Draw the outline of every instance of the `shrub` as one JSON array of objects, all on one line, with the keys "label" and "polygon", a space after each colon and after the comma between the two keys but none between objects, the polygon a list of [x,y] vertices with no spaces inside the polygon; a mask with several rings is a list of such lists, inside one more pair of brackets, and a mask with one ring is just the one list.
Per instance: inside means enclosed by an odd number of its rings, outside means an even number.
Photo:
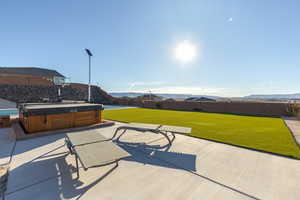
[{"label": "shrub", "polygon": [[161,109],[162,107],[162,103],[161,102],[157,102],[156,104],[156,108]]},{"label": "shrub", "polygon": [[202,112],[203,110],[199,108],[193,108],[193,111]]},{"label": "shrub", "polygon": [[289,116],[293,116],[298,118],[300,121],[300,104],[296,104],[296,103],[294,104],[289,104],[288,109]]}]

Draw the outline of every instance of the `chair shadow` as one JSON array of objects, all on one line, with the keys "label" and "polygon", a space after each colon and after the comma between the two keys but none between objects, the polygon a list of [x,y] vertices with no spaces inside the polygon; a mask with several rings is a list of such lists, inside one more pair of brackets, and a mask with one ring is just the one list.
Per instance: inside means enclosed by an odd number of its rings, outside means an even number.
[{"label": "chair shadow", "polygon": [[63,153],[59,153],[51,155],[45,155],[44,157],[40,157],[33,162],[33,160],[20,166],[10,171],[10,178],[21,176],[24,180],[18,181],[18,187],[16,184],[12,184],[10,188],[14,188],[6,192],[6,197],[16,192],[35,186],[48,182],[47,188],[51,193],[51,199],[67,199],[72,198],[79,199],[91,188],[100,182],[106,177],[114,171],[118,166],[118,165],[111,164],[112,167],[94,181],[88,184],[83,187],[80,187],[85,183],[76,178],[76,167],[72,164],[68,164],[66,157],[71,155],[67,152]]},{"label": "chair shadow", "polygon": [[[138,162],[145,164],[153,165],[170,168],[177,169],[183,169],[195,172],[196,170],[196,155],[192,154],[188,154],[179,152],[172,152],[168,151],[170,147],[169,145],[150,145],[143,143],[138,143],[124,142],[116,139],[115,143],[133,156],[123,160]],[[141,151],[144,154],[141,157]]]}]

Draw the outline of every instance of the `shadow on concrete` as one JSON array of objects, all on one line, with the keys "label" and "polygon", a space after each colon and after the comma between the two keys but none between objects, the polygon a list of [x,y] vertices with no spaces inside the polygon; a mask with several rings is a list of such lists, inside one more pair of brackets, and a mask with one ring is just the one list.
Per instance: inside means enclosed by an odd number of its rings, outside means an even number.
[{"label": "shadow on concrete", "polygon": [[9,164],[10,160],[11,160],[11,156],[15,146],[15,142],[11,137],[10,128],[0,128],[0,166],[3,165]]},{"label": "shadow on concrete", "polygon": [[[195,172],[196,170],[196,155],[176,152],[168,152],[169,146],[163,145],[164,146],[156,145],[148,145],[144,143],[138,143],[122,142],[118,140],[117,139],[116,144],[117,144],[126,151],[132,155],[133,156],[125,159],[123,160],[138,162],[145,164],[155,165],[163,167],[178,169],[182,169],[183,168],[186,170]],[[161,161],[165,159],[168,160],[175,164],[176,165],[171,165],[166,162]],[[144,157],[138,156],[141,151],[144,155]],[[162,151],[160,149],[166,149]],[[176,167],[176,166],[180,166],[181,167]]]},{"label": "shadow on concrete", "polygon": [[[178,169],[183,169],[194,172],[196,171],[196,155],[176,152],[169,152],[175,138],[174,133],[171,140],[167,134],[164,135],[164,138],[160,138],[147,143],[149,144],[143,143],[131,142],[121,141],[120,138],[126,133],[126,129],[113,141],[117,144],[133,156],[124,160],[139,162],[145,164],[155,165],[163,167]],[[150,143],[160,140],[164,139],[167,137],[168,143],[164,145],[151,145]],[[146,155],[144,157],[149,159],[145,159],[137,155],[139,151]],[[168,164],[168,162],[164,162],[165,160],[172,161],[173,165]],[[175,167],[179,165],[181,167]]]},{"label": "shadow on concrete", "polygon": [[[260,200],[259,198],[230,186],[217,181],[213,179],[206,176],[200,174],[196,170],[196,155],[190,154],[181,153],[173,152],[168,152],[169,147],[164,145],[163,146],[157,145],[147,145],[144,143],[137,143],[123,142],[116,139],[116,143],[121,147],[134,156],[125,160],[140,162],[146,164],[157,165],[163,167],[173,168],[176,169],[185,170],[193,174],[206,180],[244,196],[251,199]],[[137,151],[141,151],[144,155],[145,153],[145,158],[137,155]],[[161,151],[158,149],[164,149],[165,147],[165,151]],[[146,159],[147,157],[153,159]]]},{"label": "shadow on concrete", "polygon": [[[45,187],[42,188],[51,191],[51,197],[47,196],[46,199],[67,199],[74,198],[79,199],[83,195],[91,188],[101,181],[117,168],[118,165],[115,165],[97,178],[96,180],[82,187],[84,183],[79,179],[74,178],[73,173],[76,173],[76,168],[72,164],[68,164],[66,158],[70,154],[67,152],[63,153],[52,154],[54,155],[48,155],[44,157],[40,157],[33,162],[26,163],[11,171],[10,172],[10,177],[13,178],[13,182],[10,186],[8,191],[6,192],[6,196],[9,196],[17,192],[28,189],[33,186],[38,186],[41,184],[45,183]],[[30,194],[30,191],[26,191],[23,195],[35,196]]]},{"label": "shadow on concrete", "polygon": [[[196,171],[196,155],[188,154],[173,152],[169,152],[154,150],[155,149],[143,148],[139,147],[139,151],[140,149],[145,155],[145,157],[138,156],[139,152],[137,152],[135,148],[128,146],[119,145],[121,147],[132,155],[133,156],[125,159],[124,160],[137,162],[145,164],[154,165],[162,167],[164,167],[183,170],[181,169],[183,168],[190,171]],[[171,165],[168,163],[161,160],[159,159],[164,159],[160,157],[167,157],[169,161],[171,159],[173,163],[179,163],[177,164],[181,167],[177,167],[177,165]]]}]

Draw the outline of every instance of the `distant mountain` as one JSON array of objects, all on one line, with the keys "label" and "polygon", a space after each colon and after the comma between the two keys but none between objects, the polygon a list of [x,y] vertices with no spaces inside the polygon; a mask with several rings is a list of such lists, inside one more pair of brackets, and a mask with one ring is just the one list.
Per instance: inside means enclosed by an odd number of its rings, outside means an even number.
[{"label": "distant mountain", "polygon": [[297,94],[267,94],[269,95],[265,94],[257,94],[246,96],[243,98],[259,99],[300,99],[300,93],[295,93]]},{"label": "distant mountain", "polygon": [[[192,97],[197,97],[199,98],[204,97],[212,99],[216,99],[221,98],[217,96],[201,95],[183,94],[163,94],[155,93],[155,95],[163,97],[165,99],[169,99],[171,98],[176,99],[181,98],[179,99],[184,99]],[[132,98],[145,95],[149,93],[144,93],[126,92],[111,92],[110,95],[114,97],[132,97]]]},{"label": "distant mountain", "polygon": [[201,101],[217,101],[215,99],[204,97],[190,97],[184,100],[185,101],[198,101],[196,102]]},{"label": "distant mountain", "polygon": [[125,93],[121,92],[111,92],[108,94],[114,97],[133,97],[131,98],[137,97],[143,95],[144,95],[144,93],[140,93],[128,92],[129,93],[123,92]]},{"label": "distant mountain", "polygon": [[[231,100],[229,99],[234,100],[239,99],[240,101],[247,100],[261,99],[278,100],[300,99],[300,93],[292,94],[255,94],[247,96],[235,98],[228,98],[215,96],[203,95],[182,94],[163,94],[155,93],[155,95],[163,97],[164,101],[166,99],[178,99],[197,98],[202,98],[200,97],[212,99],[220,101]],[[140,96],[142,96],[149,93],[128,92],[127,92],[111,92],[110,95],[114,97],[129,97],[134,98]]]}]

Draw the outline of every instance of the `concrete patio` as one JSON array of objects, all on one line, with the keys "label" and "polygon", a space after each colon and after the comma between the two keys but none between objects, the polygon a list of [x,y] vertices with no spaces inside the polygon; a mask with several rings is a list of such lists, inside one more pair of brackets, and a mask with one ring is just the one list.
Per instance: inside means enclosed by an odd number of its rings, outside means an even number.
[{"label": "concrete patio", "polygon": [[[120,161],[118,167],[114,169],[114,165],[90,169],[86,172],[81,168],[80,179],[76,179],[74,156],[70,155],[64,143],[64,133],[32,139],[17,142],[10,165],[10,170],[6,194],[6,200],[63,199],[179,199],[284,199],[300,199],[300,161],[222,144],[176,134],[176,138],[168,151],[160,148],[169,142],[161,135],[150,133],[145,133],[129,131],[121,137],[118,145],[134,156]],[[9,156],[14,146],[14,142],[7,140],[10,129],[0,129],[0,165],[10,161]],[[120,124],[120,122],[113,126],[95,129],[109,139]],[[129,146],[125,143],[135,143]]]}]

